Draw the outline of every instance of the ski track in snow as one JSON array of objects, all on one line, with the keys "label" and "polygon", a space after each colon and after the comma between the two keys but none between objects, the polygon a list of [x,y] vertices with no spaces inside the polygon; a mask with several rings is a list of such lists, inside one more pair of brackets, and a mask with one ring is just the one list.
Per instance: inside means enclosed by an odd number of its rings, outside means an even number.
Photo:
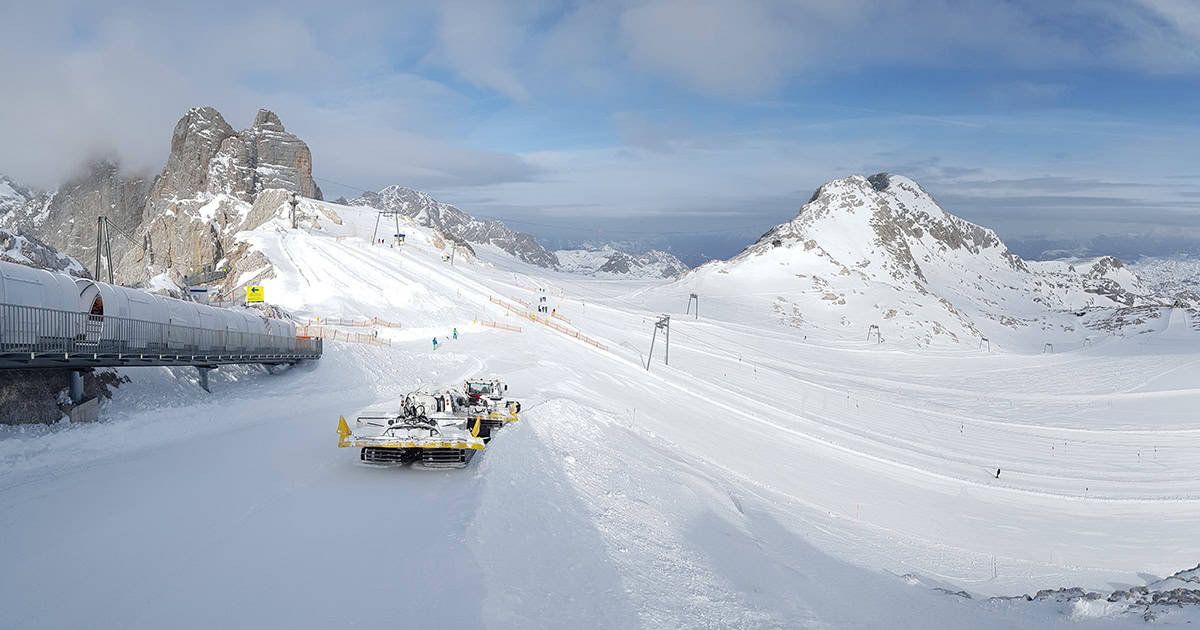
[{"label": "ski track in snow", "polygon": [[[283,232],[278,221],[246,235],[277,266],[266,295],[302,321],[311,316],[382,317],[405,325],[380,331],[392,348],[327,342],[324,359],[272,375],[253,367],[214,371],[214,396],[199,391],[190,369],[125,369],[133,381],[102,406],[101,424],[5,431],[0,448],[0,627],[338,627],[347,626],[687,628],[900,627],[1078,627],[1075,618],[1091,609],[978,598],[1075,585],[1101,590],[1145,584],[1200,560],[1199,427],[1190,414],[1200,400],[1200,342],[1174,312],[1159,332],[1049,355],[928,349],[920,352],[863,342],[857,331],[806,334],[750,310],[772,292],[748,285],[727,296],[705,295],[701,320],[674,314],[669,367],[661,335],[648,372],[642,360],[658,313],[682,309],[689,287],[659,282],[599,280],[538,271],[480,248],[480,259],[443,264],[426,229],[409,228],[409,242],[426,249],[374,247],[354,234],[371,232],[372,210],[336,206],[346,225]],[[336,417],[395,399],[420,383],[452,384],[478,374],[500,375],[524,410],[465,470],[362,467],[354,449],[336,449]],[[536,299],[540,287],[575,329],[610,346],[607,353],[496,306],[488,297]],[[471,325],[475,317],[515,323],[522,334]],[[1142,623],[1139,616],[1104,608],[1104,624]],[[966,587],[977,599],[948,595]],[[434,353],[427,337],[446,339]]]}]

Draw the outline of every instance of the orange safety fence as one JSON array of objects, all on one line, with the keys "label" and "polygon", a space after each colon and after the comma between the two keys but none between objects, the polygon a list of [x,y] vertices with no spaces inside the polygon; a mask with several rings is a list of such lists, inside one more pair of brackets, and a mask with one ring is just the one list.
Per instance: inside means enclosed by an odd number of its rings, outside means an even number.
[{"label": "orange safety fence", "polygon": [[608,346],[586,336],[579,332],[570,330],[561,325],[551,321],[549,317],[539,320],[535,314],[524,312],[518,308],[502,300],[492,297],[488,297],[491,302],[501,306],[510,311],[516,313],[522,317],[526,317],[532,321],[545,325],[562,333],[580,340],[602,350],[608,351]]},{"label": "orange safety fence", "polygon": [[524,310],[514,306],[502,300],[489,296],[489,300],[493,303],[499,305],[512,312],[519,314],[523,316],[525,314]]},{"label": "orange safety fence", "polygon": [[487,321],[481,321],[477,322],[483,326],[493,328],[506,330],[516,332],[522,332],[521,327],[513,326],[499,322]]},{"label": "orange safety fence", "polygon": [[520,298],[513,296],[515,297],[511,297],[511,299],[529,308],[530,304],[530,303]]},{"label": "orange safety fence", "polygon": [[348,332],[322,326],[305,325],[296,328],[298,336],[372,345],[389,346],[393,344],[390,339],[381,339],[371,334]]},{"label": "orange safety fence", "polygon": [[559,319],[567,323],[567,324],[571,324],[571,321],[567,318],[561,315],[557,314],[557,312],[552,310],[551,315],[553,317]]},{"label": "orange safety fence", "polygon": [[608,351],[607,346],[576,331],[573,331],[552,321],[547,318],[544,320],[539,320],[531,314],[530,318],[562,333],[580,340],[602,350]]},{"label": "orange safety fence", "polygon": [[[402,328],[401,322],[392,322],[375,317],[365,320],[349,320],[337,318],[323,317],[315,318],[316,325],[329,326],[358,327],[365,327],[376,326],[392,328]],[[308,322],[311,326],[314,320],[309,319]]]}]

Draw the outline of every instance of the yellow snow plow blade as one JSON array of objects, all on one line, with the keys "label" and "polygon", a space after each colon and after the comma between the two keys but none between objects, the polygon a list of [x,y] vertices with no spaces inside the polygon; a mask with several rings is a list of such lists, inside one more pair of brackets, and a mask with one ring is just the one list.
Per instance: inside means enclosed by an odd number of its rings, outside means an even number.
[{"label": "yellow snow plow blade", "polygon": [[489,412],[491,413],[472,416],[472,419],[479,420],[496,421],[511,422],[519,420],[517,413],[511,413]]},{"label": "yellow snow plow blade", "polygon": [[344,417],[340,415],[337,431],[339,436],[338,447],[350,447],[395,448],[466,449],[482,450],[486,446],[480,442],[471,442],[460,440],[436,440],[432,439],[412,440],[406,440],[388,437],[370,437],[353,435]]}]

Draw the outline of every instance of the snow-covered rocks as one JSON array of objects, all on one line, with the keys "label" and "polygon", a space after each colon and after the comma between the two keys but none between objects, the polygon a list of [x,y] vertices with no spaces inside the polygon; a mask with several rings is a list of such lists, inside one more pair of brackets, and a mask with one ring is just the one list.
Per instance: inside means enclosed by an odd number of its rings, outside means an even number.
[{"label": "snow-covered rocks", "polygon": [[662,278],[672,278],[688,269],[687,265],[671,254],[658,250],[651,250],[638,254],[627,253],[610,246],[594,249],[558,250],[554,252],[560,262],[562,271],[592,275],[624,276],[649,279]]},{"label": "snow-covered rocks", "polygon": [[18,234],[9,230],[0,228],[0,260],[8,261],[51,270],[64,272],[76,276],[88,276],[87,272],[79,261],[30,236]]}]

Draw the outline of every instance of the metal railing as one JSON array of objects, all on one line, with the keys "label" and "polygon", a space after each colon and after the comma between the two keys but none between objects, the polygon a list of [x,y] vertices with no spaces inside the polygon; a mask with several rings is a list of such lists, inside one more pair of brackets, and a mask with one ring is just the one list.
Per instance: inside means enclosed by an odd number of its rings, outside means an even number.
[{"label": "metal railing", "polygon": [[322,340],[222,329],[216,329],[147,321],[106,315],[98,315],[28,306],[0,304],[0,354],[22,354],[32,356],[47,354],[64,355],[142,355],[151,354],[188,355],[208,357],[224,355],[270,355],[278,357],[315,358],[322,354]]},{"label": "metal railing", "polygon": [[209,284],[216,281],[225,279],[229,273],[225,270],[209,270],[205,271],[198,271],[186,276],[184,281],[189,285]]}]

